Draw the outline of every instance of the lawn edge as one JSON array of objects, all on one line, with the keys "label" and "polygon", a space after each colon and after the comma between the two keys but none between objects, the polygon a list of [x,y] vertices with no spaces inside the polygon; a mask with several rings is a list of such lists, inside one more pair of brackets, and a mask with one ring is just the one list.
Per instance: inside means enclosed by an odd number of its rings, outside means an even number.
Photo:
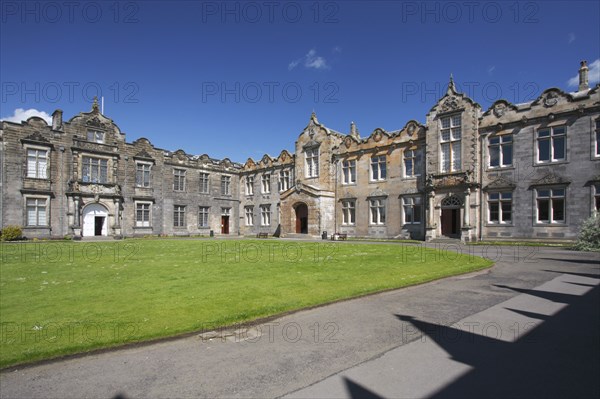
[{"label": "lawn edge", "polygon": [[[161,343],[169,342],[187,338],[204,333],[213,331],[216,329],[207,329],[205,330],[198,330],[157,338],[153,338],[137,342],[133,342],[101,348],[94,349],[87,351],[58,356],[29,362],[19,363],[0,368],[0,374],[8,373],[39,366],[57,363],[68,360],[72,360],[112,352],[143,347]],[[305,311],[311,310],[344,302],[362,299],[368,297],[390,293],[390,292],[413,288],[430,284],[435,284],[441,281],[459,277],[474,276],[490,273],[492,269],[496,266],[495,262],[488,266],[476,271],[470,271],[414,284],[397,288],[391,288],[332,301],[278,313],[273,315],[259,318],[248,321],[225,325],[217,328],[219,330],[225,330],[231,328],[251,327],[273,321],[273,320]]]}]

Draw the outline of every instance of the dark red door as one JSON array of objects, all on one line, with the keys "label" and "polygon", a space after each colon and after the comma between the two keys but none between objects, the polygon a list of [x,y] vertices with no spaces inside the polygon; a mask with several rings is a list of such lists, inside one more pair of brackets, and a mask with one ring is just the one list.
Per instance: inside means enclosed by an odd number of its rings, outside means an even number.
[{"label": "dark red door", "polygon": [[295,207],[296,219],[296,234],[308,234],[308,209],[306,204],[300,204]]},{"label": "dark red door", "polygon": [[229,216],[222,216],[221,223],[221,234],[229,234]]}]

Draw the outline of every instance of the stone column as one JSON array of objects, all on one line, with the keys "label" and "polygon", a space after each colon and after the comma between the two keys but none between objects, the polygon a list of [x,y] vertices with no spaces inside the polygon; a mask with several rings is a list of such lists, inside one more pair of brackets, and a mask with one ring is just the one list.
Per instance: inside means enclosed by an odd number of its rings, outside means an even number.
[{"label": "stone column", "polygon": [[470,200],[469,202],[470,194],[470,189],[467,188],[465,192],[464,193],[465,196],[464,203],[463,226],[463,227],[467,227],[470,226]]},{"label": "stone column", "polygon": [[80,198],[76,197],[75,197],[73,201],[74,201],[74,221],[73,226],[76,227],[80,227]]},{"label": "stone column", "polygon": [[436,192],[432,191],[427,194],[427,202],[428,200],[427,209],[427,225],[428,229],[433,227],[435,223],[434,218],[434,203],[435,193]]}]

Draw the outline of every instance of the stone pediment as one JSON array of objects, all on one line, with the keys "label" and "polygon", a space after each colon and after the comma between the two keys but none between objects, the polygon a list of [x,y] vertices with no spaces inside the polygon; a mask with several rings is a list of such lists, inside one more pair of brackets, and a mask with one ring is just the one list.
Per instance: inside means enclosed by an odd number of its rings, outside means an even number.
[{"label": "stone pediment", "polygon": [[368,195],[368,197],[387,197],[388,195],[388,193],[384,191],[379,188],[377,188]]},{"label": "stone pediment", "polygon": [[321,144],[320,143],[312,139],[307,142],[307,143],[303,145],[303,148],[310,148],[317,147]]},{"label": "stone pediment", "polygon": [[135,157],[133,158],[148,160],[154,160],[150,154],[144,150],[142,150],[133,156]]},{"label": "stone pediment", "polygon": [[95,116],[86,121],[86,126],[103,129],[106,129],[107,127],[106,123],[104,123],[96,116]]},{"label": "stone pediment", "polygon": [[25,142],[30,142],[43,144],[51,147],[51,143],[39,132],[34,132],[20,141]]},{"label": "stone pediment", "polygon": [[561,185],[570,184],[570,182],[563,177],[554,173],[550,173],[535,181],[530,185],[532,186],[551,185]]},{"label": "stone pediment", "polygon": [[512,180],[507,179],[503,177],[498,177],[485,186],[483,189],[487,191],[491,190],[500,189],[513,189],[517,186],[516,185]]}]

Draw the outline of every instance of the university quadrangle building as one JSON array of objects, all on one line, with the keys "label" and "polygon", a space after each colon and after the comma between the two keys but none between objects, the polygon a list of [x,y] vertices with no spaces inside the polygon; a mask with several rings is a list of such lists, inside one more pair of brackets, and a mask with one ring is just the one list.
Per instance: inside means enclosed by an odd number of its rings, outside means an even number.
[{"label": "university quadrangle building", "polygon": [[388,131],[379,128],[362,138],[353,123],[348,134],[335,131],[320,123],[314,113],[298,137],[293,152],[283,151],[276,157],[265,155],[259,160],[248,159],[245,164],[157,148],[143,137],[129,143],[117,125],[99,111],[98,104],[65,122],[61,109],[53,113],[51,126],[36,116],[20,123],[0,122],[1,226],[21,225],[27,238],[112,236],[119,237],[158,235],[255,235],[259,233],[286,237],[303,234],[319,237],[324,231],[358,237],[395,237],[428,240],[444,237],[459,238],[464,241],[512,239],[575,240],[582,222],[600,208],[600,85],[589,89],[587,63],[581,62],[578,91],[569,93],[556,88],[547,89],[534,101],[517,105],[501,99],[486,110],[456,89],[451,78],[446,92],[426,115],[424,124],[412,119],[400,130]]}]

